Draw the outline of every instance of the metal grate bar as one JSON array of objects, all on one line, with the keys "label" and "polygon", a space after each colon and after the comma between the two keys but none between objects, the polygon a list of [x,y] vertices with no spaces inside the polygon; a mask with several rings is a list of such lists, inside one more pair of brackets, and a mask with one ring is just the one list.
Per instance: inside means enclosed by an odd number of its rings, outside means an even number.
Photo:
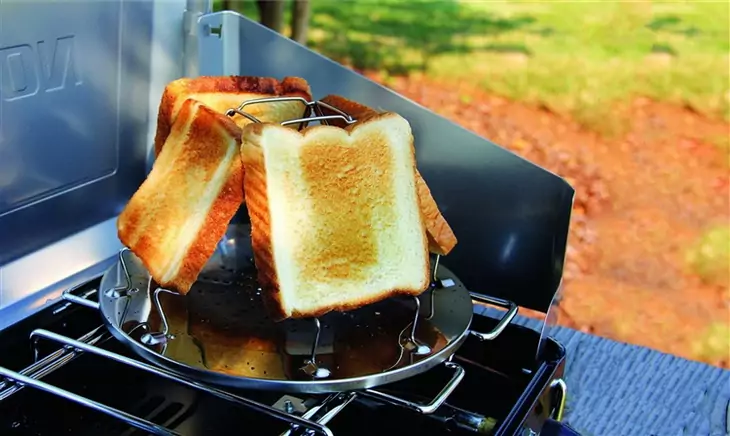
[{"label": "metal grate bar", "polygon": [[[309,420],[313,419],[324,410],[328,410],[313,422],[325,425],[341,412],[344,408],[354,400],[357,396],[357,392],[346,392],[348,393],[333,394],[326,398],[323,402],[304,413],[302,417]],[[297,425],[293,425],[292,428],[281,434],[280,436],[286,436],[303,435],[308,436],[313,434],[311,430],[306,430],[302,433]],[[338,403],[333,406],[332,403]]]},{"label": "metal grate bar", "polygon": [[63,292],[62,297],[66,302],[54,310],[52,314],[56,315],[69,308],[74,303],[90,308],[99,309],[99,303],[88,298],[98,293],[98,289],[92,289],[85,292],[80,295],[76,295],[74,292],[78,289],[87,285],[85,283],[69,289]]},{"label": "metal grate bar", "polygon": [[178,433],[120,410],[108,406],[41,381],[4,368],[0,366],[0,374],[14,382],[33,387],[37,389],[66,399],[124,421],[138,428],[160,436],[179,435]]},{"label": "metal grate bar", "polygon": [[[31,333],[31,338],[43,338],[53,341],[130,366],[207,393],[231,402],[244,406],[294,425],[303,427],[313,432],[329,436],[333,436],[331,430],[326,426],[285,412],[243,397],[238,396],[204,384],[181,377],[167,370],[155,367],[121,355],[42,329],[37,329]],[[49,392],[56,393],[60,396],[96,409],[136,426],[150,424],[149,422],[101,404],[83,398],[41,382],[21,376],[32,382],[27,384],[46,390],[36,383],[42,383],[46,388],[50,388]],[[171,434],[168,429],[159,428],[169,433],[156,433],[159,434]],[[23,379],[15,379],[21,382],[26,383]],[[6,376],[12,378],[10,374]]]},{"label": "metal grate bar", "polygon": [[[68,347],[64,347],[48,355],[40,360],[36,359],[35,363],[20,371],[19,374],[25,376],[35,379],[40,379],[62,367],[73,360],[81,354],[78,351]],[[103,343],[112,337],[102,325],[80,337],[78,341],[94,345]],[[15,384],[4,381],[0,381],[0,402],[23,389],[25,385],[19,384]]]},{"label": "metal grate bar", "polygon": [[445,366],[454,371],[450,380],[438,394],[427,404],[421,404],[406,400],[386,393],[371,389],[365,390],[362,394],[379,400],[383,402],[407,408],[423,414],[432,414],[444,403],[459,384],[465,375],[465,370],[459,365],[451,361],[446,361]]}]

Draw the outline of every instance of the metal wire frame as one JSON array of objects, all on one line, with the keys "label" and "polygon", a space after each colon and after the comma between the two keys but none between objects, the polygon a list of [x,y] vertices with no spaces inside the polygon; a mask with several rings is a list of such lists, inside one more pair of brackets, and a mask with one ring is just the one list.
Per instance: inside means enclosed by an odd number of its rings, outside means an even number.
[{"label": "metal wire frame", "polygon": [[[176,435],[180,434],[173,430],[123,411],[57,387],[41,380],[45,376],[57,370],[84,353],[93,354],[167,379],[281,420],[289,424],[291,428],[284,432],[282,436],[290,436],[296,434],[333,436],[332,432],[326,425],[351,402],[361,395],[429,415],[444,402],[464,377],[464,370],[459,366],[451,362],[446,362],[446,367],[455,372],[450,381],[429,404],[414,403],[370,389],[360,392],[348,392],[329,395],[321,404],[311,408],[300,417],[279,409],[216,388],[181,376],[165,369],[159,368],[98,347],[112,337],[102,324],[76,340],[44,329],[37,329],[32,332],[30,338],[35,346],[41,339],[59,343],[62,347],[40,360],[36,349],[36,362],[19,372],[0,367],[0,402],[27,386],[49,393],[95,410],[122,421],[132,426],[157,435]],[[82,296],[76,296],[73,288],[64,293],[65,300],[87,307],[98,310],[99,304],[89,299],[95,292],[87,292]]]},{"label": "metal wire frame", "polygon": [[[100,325],[76,340],[44,329],[35,329],[29,337],[34,345],[40,340],[49,340],[60,344],[61,348],[39,360],[36,350],[36,362],[18,372],[0,366],[0,401],[6,399],[26,387],[31,387],[77,403],[125,422],[130,425],[156,435],[179,435],[175,431],[120,410],[57,387],[41,380],[45,376],[59,369],[84,353],[93,354],[155,375],[265,414],[288,423],[294,429],[300,429],[311,435],[317,434],[333,436],[332,431],[319,421],[327,422],[353,400],[354,396],[331,395],[323,403],[309,411],[310,416],[322,410],[325,405],[332,405],[331,409],[327,408],[326,412],[316,420],[300,417],[250,399],[215,388],[199,382],[187,379],[164,369],[158,368],[98,347],[112,337],[104,325]],[[98,303],[88,299],[94,292],[86,292],[83,297],[73,294],[74,288],[63,293],[65,300],[91,308],[98,309]]]}]

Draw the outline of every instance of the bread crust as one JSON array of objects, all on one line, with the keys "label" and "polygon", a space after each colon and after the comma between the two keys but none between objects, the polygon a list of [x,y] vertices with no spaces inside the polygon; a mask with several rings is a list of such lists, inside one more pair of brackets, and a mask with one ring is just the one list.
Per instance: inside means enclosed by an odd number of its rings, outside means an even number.
[{"label": "bread crust", "polygon": [[246,147],[246,141],[258,143],[265,124],[251,124],[243,128],[241,150],[241,158],[244,168],[244,178],[243,185],[245,201],[251,224],[251,240],[258,281],[263,291],[262,298],[272,319],[279,321],[289,317],[284,310],[275,267],[271,233],[271,217],[267,192],[266,166],[263,151],[260,147]]},{"label": "bread crust", "polygon": [[446,220],[441,213],[424,179],[417,172],[416,183],[421,211],[425,221],[430,252],[443,256],[448,255],[458,242],[453,231]]},{"label": "bread crust", "polygon": [[[420,172],[416,168],[416,182],[421,210],[424,217],[429,245],[429,250],[433,253],[440,255],[447,255],[454,248],[458,241],[453,231],[441,213],[436,202]],[[319,100],[341,110],[358,121],[353,125],[349,125],[343,120],[331,120],[330,125],[345,128],[351,128],[355,125],[369,120],[378,115],[378,111],[359,103],[337,95],[329,95]],[[333,115],[337,113],[323,107],[321,111],[327,115]]]},{"label": "bread crust", "polygon": [[[150,174],[130,200],[117,220],[118,236],[122,243],[138,256],[159,286],[186,294],[213,253],[219,241],[224,235],[230,220],[243,202],[243,167],[237,152],[232,160],[216,197],[212,202],[204,220],[198,228],[191,230],[196,232],[191,244],[186,248],[179,266],[170,279],[163,279],[168,272],[170,257],[183,243],[179,234],[183,225],[198,205],[186,204],[185,186],[190,183],[191,168],[211,172],[211,168],[217,167],[231,141],[235,141],[236,152],[240,143],[241,129],[227,117],[218,113],[189,98],[183,104],[179,115],[171,128],[170,140],[175,141],[184,137],[182,143],[169,143],[155,163]],[[210,180],[194,180],[193,183],[209,184],[208,189],[216,189]]]},{"label": "bread crust", "polygon": [[174,109],[177,101],[190,95],[205,93],[228,94],[257,94],[261,97],[270,96],[299,96],[311,101],[311,92],[308,84],[304,79],[296,77],[285,77],[282,81],[269,77],[243,76],[203,76],[195,78],[183,78],[170,82],[166,87],[163,93],[158,111],[157,128],[155,138],[155,155],[158,155],[169,133],[175,118]]},{"label": "bread crust", "polygon": [[[307,311],[293,310],[290,315],[285,310],[275,263],[274,250],[272,242],[271,214],[267,192],[266,164],[262,147],[259,145],[263,131],[268,128],[281,128],[268,124],[251,124],[243,128],[241,151],[244,168],[244,196],[252,227],[252,245],[259,283],[264,291],[262,295],[272,318],[277,321],[290,318],[318,317],[332,311],[350,311],[398,295],[419,295],[427,289],[430,283],[430,266],[428,256],[426,256],[422,275],[423,279],[419,287],[411,289],[392,289],[354,301],[347,301],[323,306]],[[303,137],[320,129],[333,129],[329,126],[311,126],[297,133]],[[424,220],[420,219],[424,251],[426,251],[428,246]],[[374,114],[370,121],[395,115],[390,113]],[[348,134],[365,124],[358,123]]]}]

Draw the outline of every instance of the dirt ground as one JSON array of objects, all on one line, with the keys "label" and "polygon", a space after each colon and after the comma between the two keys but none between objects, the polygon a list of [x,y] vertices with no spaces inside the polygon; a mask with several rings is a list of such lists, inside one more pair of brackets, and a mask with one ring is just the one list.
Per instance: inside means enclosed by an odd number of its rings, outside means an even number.
[{"label": "dirt ground", "polygon": [[[549,111],[488,95],[468,84],[445,84],[418,78],[389,78],[386,84],[396,91],[453,120],[487,138],[566,178],[577,190],[564,277],[563,300],[558,309],[558,323],[617,340],[642,345],[684,357],[726,367],[730,364],[730,357],[723,352],[707,357],[698,347],[712,325],[728,325],[730,318],[727,285],[706,285],[688,271],[684,260],[686,251],[708,227],[729,222],[727,151],[712,143],[712,138],[727,137],[730,128],[726,122],[710,120],[685,108],[639,99],[619,110],[628,124],[625,134],[609,140]],[[373,79],[380,80],[378,74],[367,74]]]}]

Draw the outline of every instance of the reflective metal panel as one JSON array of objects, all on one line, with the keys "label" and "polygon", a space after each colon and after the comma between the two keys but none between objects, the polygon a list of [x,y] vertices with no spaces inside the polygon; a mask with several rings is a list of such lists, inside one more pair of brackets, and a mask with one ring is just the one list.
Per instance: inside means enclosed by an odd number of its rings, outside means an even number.
[{"label": "reflective metal panel", "polygon": [[149,2],[71,1],[4,1],[0,6],[0,265],[116,215],[144,178],[149,89],[152,6]]},{"label": "reflective metal panel", "polygon": [[183,74],[183,18],[186,7],[186,0],[141,1],[77,0],[53,1],[1,0],[0,5],[0,330],[44,307],[57,298],[63,290],[101,274],[121,247],[116,235],[116,216],[143,179],[148,167],[155,129],[155,116],[162,91],[167,83]]}]

